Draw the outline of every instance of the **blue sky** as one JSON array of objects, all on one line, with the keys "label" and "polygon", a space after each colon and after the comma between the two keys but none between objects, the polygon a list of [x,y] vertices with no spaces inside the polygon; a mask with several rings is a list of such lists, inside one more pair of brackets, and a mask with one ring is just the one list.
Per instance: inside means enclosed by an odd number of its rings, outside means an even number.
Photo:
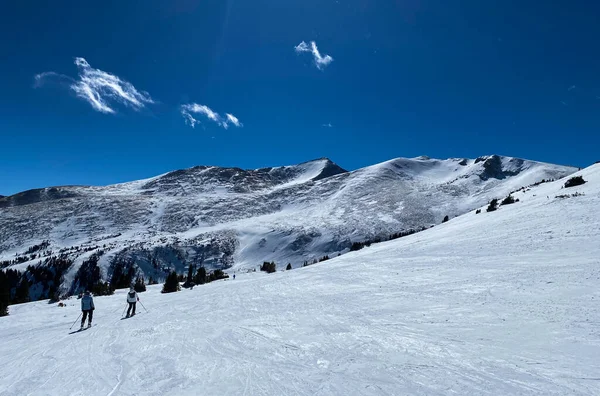
[{"label": "blue sky", "polygon": [[[493,153],[582,167],[600,159],[600,51],[598,47],[600,4],[580,1],[562,2],[506,1],[500,2],[428,0],[307,0],[301,1],[184,0],[166,1],[56,2],[23,0],[0,5],[0,194],[7,195],[31,188],[72,184],[101,185],[144,178],[176,169],[199,165],[235,166],[245,168],[291,164],[326,156],[349,170],[397,157],[473,157]],[[311,40],[317,44],[319,57],[312,53]],[[88,63],[74,64],[79,56]]]}]

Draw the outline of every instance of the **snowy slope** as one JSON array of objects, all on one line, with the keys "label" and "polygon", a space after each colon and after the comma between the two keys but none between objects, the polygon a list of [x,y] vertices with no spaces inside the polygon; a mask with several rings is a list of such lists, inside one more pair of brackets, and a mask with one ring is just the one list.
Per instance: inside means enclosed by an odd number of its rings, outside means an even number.
[{"label": "snowy slope", "polygon": [[[149,311],[127,320],[119,320],[126,299],[122,291],[113,296],[96,298],[96,328],[68,336],[68,328],[78,315],[77,299],[68,300],[66,309],[40,302],[12,306],[10,317],[0,318],[0,395],[27,395],[415,395],[600,395],[600,288],[600,164],[578,172],[588,182],[582,186],[562,190],[565,179],[514,194],[521,202],[501,207],[495,212],[475,214],[471,212],[413,236],[379,244],[314,266],[269,275],[238,272],[237,279],[214,283],[162,296],[156,286],[140,296]],[[576,193],[584,195],[556,198]]]},{"label": "snowy slope", "polygon": [[[190,264],[214,267],[254,268],[265,260],[275,260],[281,267],[290,262],[296,268],[304,261],[348,251],[352,242],[440,223],[445,214],[454,217],[486,203],[492,198],[501,198],[513,190],[544,179],[564,177],[577,169],[508,157],[488,156],[475,159],[457,159],[439,160],[422,157],[411,159],[399,158],[348,173],[326,158],[292,166],[251,170],[202,166],[168,173],[150,179],[104,187],[58,187],[31,191],[0,199],[0,261],[24,257],[25,250],[48,239],[51,244],[44,254],[61,252],[76,260],[62,286],[69,286],[82,262],[92,254],[101,251],[100,266],[105,277],[110,276],[111,264],[117,260],[132,260],[148,276],[163,278],[163,268],[174,268],[182,272]],[[19,270],[40,262],[37,257],[14,266]]]}]

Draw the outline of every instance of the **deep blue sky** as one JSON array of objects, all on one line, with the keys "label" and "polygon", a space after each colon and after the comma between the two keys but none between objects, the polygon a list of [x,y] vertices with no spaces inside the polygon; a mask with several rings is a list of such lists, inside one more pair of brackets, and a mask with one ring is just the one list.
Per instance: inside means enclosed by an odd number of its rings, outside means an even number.
[{"label": "deep blue sky", "polygon": [[[0,3],[0,194],[8,195],[25,189],[66,184],[105,184],[133,180],[196,165],[236,166],[246,168],[291,164],[326,156],[350,170],[396,157],[473,157],[492,153],[584,167],[599,159],[600,136],[600,3],[588,1],[552,2],[527,1],[367,0],[179,0],[161,1],[151,0],[102,2],[19,0]],[[138,111],[112,102],[116,114],[100,113],[58,80],[34,89],[34,75],[50,71],[77,79],[74,57],[84,57],[91,66],[130,82],[138,91],[146,91],[155,102]],[[223,115],[233,113],[244,125],[226,129],[198,115],[203,124],[190,128],[180,113],[181,104],[200,103]],[[295,53],[294,46],[315,40],[322,55],[330,54],[335,60],[321,70],[314,66],[311,53]]]}]

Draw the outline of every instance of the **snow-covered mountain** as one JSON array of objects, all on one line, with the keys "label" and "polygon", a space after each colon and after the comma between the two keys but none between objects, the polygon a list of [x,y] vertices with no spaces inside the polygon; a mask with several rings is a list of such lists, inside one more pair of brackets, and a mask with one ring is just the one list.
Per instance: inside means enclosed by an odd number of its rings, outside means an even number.
[{"label": "snow-covered mountain", "polygon": [[295,267],[308,260],[347,251],[353,242],[440,223],[444,216],[454,217],[487,203],[491,198],[503,198],[512,191],[539,181],[559,178],[572,173],[578,169],[513,158],[493,155],[472,159],[399,158],[348,173],[326,158],[297,165],[253,170],[201,166],[172,172],[148,179],[103,187],[73,186],[53,187],[28,191],[0,199],[0,260],[10,261],[11,267],[21,269],[51,255],[61,254],[76,260],[64,282],[70,283],[82,262],[94,253],[101,255],[99,263],[103,276],[108,276],[115,261],[132,262],[145,273],[161,278],[163,268],[173,267],[180,271],[190,264],[218,267],[255,268],[260,262],[274,260],[281,266],[291,263]]},{"label": "snow-covered mountain", "polygon": [[272,274],[239,272],[235,280],[221,281],[170,294],[160,294],[160,286],[153,286],[139,297],[148,311],[138,306],[141,314],[131,319],[119,320],[125,304],[125,291],[118,290],[114,296],[95,297],[94,327],[84,332],[69,335],[69,328],[80,312],[78,299],[65,300],[66,307],[40,302],[10,306],[10,317],[0,318],[0,394],[9,395],[319,395],[600,395],[600,334],[598,324],[600,313],[600,164],[577,172],[587,183],[563,189],[566,179],[526,189],[513,194],[520,201],[491,212],[471,212],[414,235],[382,243],[313,266]]}]

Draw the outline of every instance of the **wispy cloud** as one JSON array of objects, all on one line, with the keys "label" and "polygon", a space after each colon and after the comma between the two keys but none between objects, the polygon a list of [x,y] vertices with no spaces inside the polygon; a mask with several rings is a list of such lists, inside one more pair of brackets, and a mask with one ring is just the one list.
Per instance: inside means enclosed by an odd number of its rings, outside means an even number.
[{"label": "wispy cloud", "polygon": [[65,83],[70,84],[76,82],[72,78],[58,73],[52,72],[44,72],[34,76],[34,83],[33,88],[39,88],[51,81],[58,83]]},{"label": "wispy cloud", "polygon": [[568,105],[565,101],[560,101],[561,104],[565,106],[569,106]]},{"label": "wispy cloud", "polygon": [[238,118],[231,114],[227,113],[226,112],[227,121],[237,127],[240,127],[244,125],[239,121],[239,119]]},{"label": "wispy cloud", "polygon": [[330,123],[325,123],[327,124],[322,124],[322,127],[332,128],[334,126]]},{"label": "wispy cloud", "polygon": [[195,103],[191,103],[182,105],[181,106],[181,113],[187,124],[194,128],[196,124],[202,123],[193,115],[201,115],[216,123],[221,127],[228,129],[230,125],[234,125],[236,127],[243,127],[243,125],[235,115],[228,113],[223,117],[208,107],[208,106]]},{"label": "wispy cloud", "polygon": [[89,64],[84,58],[78,57],[74,62],[78,69],[78,78],[76,79],[53,72],[46,72],[38,74],[34,77],[35,82],[33,87],[40,87],[49,81],[63,83],[68,83],[70,89],[73,90],[78,97],[86,101],[96,110],[103,113],[110,114],[116,113],[113,103],[119,103],[132,108],[137,111],[143,109],[145,105],[155,103],[148,93],[143,91],[139,91],[130,83],[121,79],[117,76],[92,67]]},{"label": "wispy cloud", "polygon": [[571,91],[577,88],[575,85],[573,85],[569,87],[568,90],[569,91]]},{"label": "wispy cloud", "polygon": [[329,55],[322,56],[318,49],[317,45],[315,41],[311,41],[309,46],[306,42],[302,41],[301,43],[294,47],[296,52],[299,53],[308,52],[312,53],[316,67],[321,70],[330,64],[334,59]]}]

